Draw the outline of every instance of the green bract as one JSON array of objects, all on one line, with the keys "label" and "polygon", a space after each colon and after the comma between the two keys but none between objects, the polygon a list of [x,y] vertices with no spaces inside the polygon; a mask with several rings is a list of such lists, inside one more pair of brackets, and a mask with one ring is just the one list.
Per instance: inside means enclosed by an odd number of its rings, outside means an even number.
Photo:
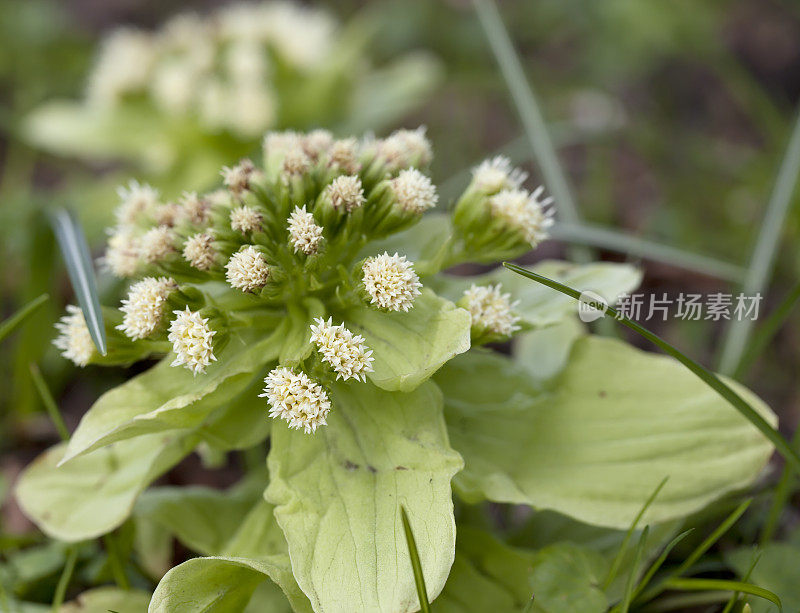
[{"label": "green bract", "polygon": [[[524,175],[500,157],[480,165],[450,215],[428,213],[437,203],[436,189],[423,172],[432,156],[423,131],[401,130],[384,139],[334,139],[329,133],[270,133],[265,139],[262,165],[246,160],[222,170],[224,189],[205,194],[185,193],[178,202],[161,202],[149,187],[133,183],[125,190],[104,260],[109,272],[134,281],[109,330],[109,355],[98,356],[79,311],[72,309],[59,325],[58,347],[77,364],[122,363],[150,356],[160,360],[155,366],[97,399],[68,442],[45,453],[24,473],[17,491],[23,509],[45,532],[65,541],[79,541],[110,531],[133,516],[142,563],[162,578],[149,606],[151,611],[242,611],[252,599],[254,610],[414,612],[419,606],[399,508],[407,508],[428,592],[443,611],[484,611],[491,605],[520,608],[536,590],[538,611],[601,611],[621,595],[619,581],[600,589],[609,560],[586,545],[549,542],[534,554],[511,549],[454,516],[453,487],[465,504],[489,500],[557,511],[572,526],[593,524],[616,542],[660,481],[670,479],[645,516],[659,542],[675,534],[672,522],[753,481],[770,456],[771,446],[751,424],[679,365],[613,340],[588,336],[573,315],[575,306],[561,296],[500,270],[472,278],[444,275],[446,266],[520,256],[544,239],[551,220],[547,200],[522,188]],[[237,449],[264,450],[269,436],[268,476],[256,469],[226,494],[199,488],[144,488],[198,446],[204,454]],[[535,270],[610,300],[636,287],[640,273],[630,265],[541,262]],[[163,573],[162,541],[170,535],[201,556]],[[513,358],[478,345],[515,338]],[[530,533],[548,533],[554,513],[533,516]],[[743,392],[768,419],[774,419],[766,405]]]}]

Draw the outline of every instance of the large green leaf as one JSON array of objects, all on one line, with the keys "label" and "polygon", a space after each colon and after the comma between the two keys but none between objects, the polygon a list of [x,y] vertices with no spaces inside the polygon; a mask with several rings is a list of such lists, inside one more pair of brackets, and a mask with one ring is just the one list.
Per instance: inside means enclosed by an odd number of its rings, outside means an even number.
[{"label": "large green leaf", "polygon": [[[749,582],[771,591],[778,595],[783,606],[783,611],[788,612],[800,611],[800,587],[797,580],[800,567],[800,546],[796,543],[777,543],[769,543],[758,550],[747,548],[736,550],[726,556],[726,561],[733,566],[740,578],[744,579],[754,559],[758,560],[749,577]],[[758,598],[748,598],[753,613],[778,613],[778,607],[771,602]]]},{"label": "large green leaf", "polygon": [[575,341],[586,333],[582,324],[575,318],[566,318],[561,322],[541,328],[537,328],[521,335],[515,339],[513,352],[518,362],[527,369],[533,379],[545,381],[555,376],[561,372],[568,362],[572,347]]},{"label": "large green leaf", "polygon": [[393,391],[411,391],[427,379],[449,359],[469,349],[471,320],[468,312],[425,289],[415,301],[411,311],[385,313],[366,306],[349,311],[346,316],[349,323],[364,336],[367,344],[374,352],[374,372],[368,374],[369,380],[382,389]]},{"label": "large green leaf", "polygon": [[510,612],[514,611],[521,612],[530,599],[533,591],[531,581],[533,555],[508,547],[487,533],[468,526],[459,525],[455,559],[445,587],[431,607],[438,613],[483,613],[487,611]]},{"label": "large green leaf", "polygon": [[216,409],[226,404],[249,385],[253,377],[253,373],[278,356],[279,344],[270,336],[257,342],[250,342],[234,336],[216,361],[209,366],[206,373],[196,376],[186,369],[169,366],[172,360],[169,356],[148,371],[105,393],[84,416],[70,440],[63,462],[113,442],[153,432],[198,426]]},{"label": "large green leaf", "polygon": [[139,590],[124,590],[114,587],[100,587],[83,592],[74,600],[63,605],[59,613],[107,613],[111,611],[118,613],[146,613],[150,597],[149,593]]},{"label": "large green leaf", "polygon": [[[544,326],[559,322],[568,316],[577,315],[577,309],[575,300],[541,285],[534,283],[501,267],[483,275],[472,277],[458,277],[450,275],[438,275],[429,281],[431,287],[441,295],[454,301],[458,301],[466,289],[473,283],[481,285],[501,283],[504,292],[510,292],[514,300],[520,300],[516,310],[525,321],[535,326]],[[638,286],[641,280],[641,271],[632,265],[606,262],[579,264],[557,261],[543,261],[529,268],[533,271],[557,280],[581,291],[593,291],[613,305],[620,295],[630,292]]]},{"label": "large green leaf", "polygon": [[368,611],[414,612],[419,606],[400,515],[400,504],[406,506],[417,544],[429,595],[432,599],[441,591],[453,561],[455,537],[450,479],[463,466],[460,456],[450,448],[441,409],[442,396],[435,385],[427,383],[408,394],[388,393],[367,384],[335,384],[332,389],[333,407],[326,426],[310,436],[277,423],[273,425],[272,442],[268,463],[272,480],[264,496],[276,506],[275,515],[288,543],[295,578],[317,611],[336,612]]},{"label": "large green leaf", "polygon": [[531,611],[535,613],[604,613],[608,608],[607,598],[598,586],[603,579],[605,567],[602,558],[594,552],[570,543],[562,543],[545,548],[537,552],[534,560],[531,580],[534,598],[534,605]]},{"label": "large green leaf", "polygon": [[121,525],[129,515],[137,497],[148,484],[183,458],[191,449],[191,441],[182,433],[159,433],[119,442],[58,467],[66,449],[65,443],[55,446],[38,457],[22,474],[16,488],[17,499],[24,512],[48,535],[66,541],[78,541],[102,535]]},{"label": "large green leaf", "polygon": [[[712,390],[672,359],[640,351],[614,339],[587,337],[576,342],[568,365],[547,389],[536,384],[522,366],[498,354],[475,350],[452,361],[435,377],[446,398],[445,413],[453,446],[465,457],[466,469],[456,477],[457,489],[469,500],[487,499],[552,509],[589,523],[625,529],[658,483],[666,477],[670,478],[642,521],[654,524],[690,514],[728,492],[749,485],[765,465],[773,448],[762,434]],[[776,420],[764,403],[738,385],[737,389],[773,424]]]}]

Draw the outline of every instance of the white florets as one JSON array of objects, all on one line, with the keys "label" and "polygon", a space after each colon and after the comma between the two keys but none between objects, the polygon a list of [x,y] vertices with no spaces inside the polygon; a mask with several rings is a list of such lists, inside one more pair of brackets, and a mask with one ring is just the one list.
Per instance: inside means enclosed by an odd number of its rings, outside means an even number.
[{"label": "white florets", "polygon": [[491,194],[507,189],[519,189],[527,177],[527,173],[518,168],[513,167],[509,159],[504,156],[497,156],[491,159],[485,160],[472,169],[473,181],[476,188],[484,193]]},{"label": "white florets", "polygon": [[411,308],[416,297],[421,294],[420,290],[422,286],[417,275],[414,271],[412,262],[407,261],[406,256],[399,256],[396,252],[392,257],[386,253],[367,259],[362,266],[364,287],[371,298],[371,303],[376,304],[380,307],[394,311],[407,311]]},{"label": "white florets", "polygon": [[282,169],[285,174],[289,176],[306,174],[312,165],[312,160],[301,146],[287,151],[283,159]]},{"label": "white florets", "polygon": [[288,130],[286,131],[275,131],[269,132],[264,136],[263,147],[264,157],[273,156],[282,156],[292,150],[302,149],[303,145],[303,138],[301,134],[295,131]]},{"label": "white florets", "polygon": [[305,205],[302,208],[296,207],[290,216],[287,224],[290,240],[295,252],[300,251],[308,255],[316,253],[319,247],[319,243],[322,239],[323,228],[315,223],[313,215],[307,212]]},{"label": "white florets", "polygon": [[118,230],[109,237],[106,251],[101,261],[101,265],[115,276],[121,278],[131,277],[136,274],[141,262],[139,240],[130,230],[124,228]]},{"label": "white florets", "polygon": [[364,192],[360,178],[357,176],[342,175],[334,179],[327,188],[331,199],[332,206],[337,210],[341,209],[350,212],[355,209],[361,207],[365,201],[365,197]]},{"label": "white florets", "polygon": [[426,136],[426,129],[423,125],[415,130],[400,129],[394,132],[388,137],[378,143],[378,152],[390,169],[395,170],[411,166],[427,166],[433,158],[431,146]]},{"label": "white florets", "polygon": [[256,210],[248,206],[244,205],[231,210],[230,217],[231,228],[244,234],[260,231],[263,219],[263,215]]},{"label": "white florets", "polygon": [[278,417],[284,419],[292,429],[303,429],[305,433],[315,432],[318,426],[326,425],[326,419],[330,409],[330,401],[326,392],[321,385],[302,372],[294,373],[292,369],[284,367],[279,367],[271,371],[265,379],[266,386],[263,393],[258,397],[266,397],[270,407],[269,415],[274,418]]},{"label": "white florets", "polygon": [[145,262],[152,263],[159,262],[167,257],[175,251],[176,233],[166,226],[159,226],[149,230],[141,237],[140,250],[140,255]]},{"label": "white florets", "polygon": [[81,310],[75,305],[66,306],[67,313],[54,325],[59,334],[52,344],[59,349],[64,357],[72,361],[76,366],[83,367],[87,365],[94,354],[95,347]]},{"label": "white florets", "polygon": [[328,152],[328,165],[332,168],[338,169],[349,174],[354,174],[360,171],[361,165],[358,160],[359,156],[359,144],[356,138],[351,138],[336,140],[331,146]]},{"label": "white florets", "polygon": [[327,152],[334,142],[333,136],[330,131],[322,129],[317,129],[306,134],[302,141],[302,145],[305,152],[313,161],[317,161],[321,156]]},{"label": "white florets", "polygon": [[420,214],[427,210],[436,206],[438,199],[435,187],[429,178],[416,169],[412,168],[400,171],[397,177],[391,180],[392,188],[402,209],[407,212],[414,214]]},{"label": "white florets", "polygon": [[310,326],[312,331],[311,340],[316,346],[322,356],[322,360],[330,365],[337,375],[337,379],[347,380],[352,378],[366,382],[366,373],[373,371],[372,363],[375,359],[371,357],[373,352],[365,346],[363,336],[355,335],[342,324],[333,326],[331,317],[326,321],[322,318],[315,318],[315,324]]},{"label": "white florets", "polygon": [[171,366],[183,365],[195,374],[204,373],[207,366],[217,359],[213,353],[212,341],[216,332],[209,327],[207,318],[202,318],[199,312],[193,312],[187,306],[184,311],[178,310],[172,312],[177,316],[169,326],[168,340],[173,343],[173,347],[176,357]]},{"label": "white florets", "polygon": [[166,301],[170,293],[179,287],[173,279],[164,277],[159,278],[147,277],[131,286],[127,299],[123,299],[120,309],[124,314],[122,324],[116,327],[133,340],[149,337],[159,326],[163,318]]},{"label": "white florets", "polygon": [[196,192],[184,192],[180,200],[183,216],[191,223],[197,225],[204,225],[209,221],[210,213],[210,203],[204,198],[199,197]]},{"label": "white florets", "polygon": [[223,167],[220,174],[223,176],[223,184],[235,195],[239,196],[245,191],[249,189],[250,183],[250,179],[255,170],[253,163],[249,159],[244,159],[238,165],[231,167]]},{"label": "white florets", "polygon": [[486,329],[493,333],[504,336],[509,336],[519,329],[518,322],[520,318],[512,312],[517,305],[519,301],[511,302],[509,293],[501,294],[501,285],[489,286],[477,286],[473,284],[464,294],[467,308],[471,315],[473,327]]},{"label": "white florets", "polygon": [[155,55],[155,48],[148,33],[131,28],[120,28],[104,39],[101,50],[88,80],[87,97],[90,104],[105,107],[113,105],[125,94],[136,91],[146,85]]},{"label": "white florets", "polygon": [[267,284],[269,276],[269,267],[262,253],[253,246],[248,245],[232,255],[226,265],[226,279],[232,287],[245,291],[254,291],[262,288]]},{"label": "white florets", "polygon": [[213,237],[210,232],[202,232],[193,235],[186,240],[182,254],[185,259],[190,265],[199,270],[206,271],[211,269],[216,262],[217,252],[213,245]]},{"label": "white florets", "polygon": [[117,189],[117,193],[120,199],[120,203],[115,212],[116,219],[120,225],[132,225],[136,223],[140,220],[142,215],[154,211],[159,203],[159,191],[147,184],[139,184],[136,180],[131,180],[127,187],[121,185]]},{"label": "white florets", "polygon": [[531,195],[525,190],[504,190],[489,199],[489,205],[493,215],[503,220],[512,228],[521,232],[524,238],[532,247],[548,237],[547,229],[553,224],[552,210],[547,208],[552,202],[552,197],[539,201],[544,189],[541,185]]}]

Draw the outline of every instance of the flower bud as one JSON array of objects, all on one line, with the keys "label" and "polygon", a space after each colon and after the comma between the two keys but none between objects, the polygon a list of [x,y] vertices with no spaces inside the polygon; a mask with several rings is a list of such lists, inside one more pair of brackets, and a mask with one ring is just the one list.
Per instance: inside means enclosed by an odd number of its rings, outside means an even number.
[{"label": "flower bud", "polygon": [[400,256],[396,253],[391,257],[386,251],[383,255],[367,258],[362,265],[362,282],[364,290],[370,303],[382,309],[407,312],[413,305],[414,300],[421,294],[420,290],[422,286],[417,275],[414,271],[412,263],[407,260],[405,256]]},{"label": "flower bud", "polygon": [[66,309],[67,313],[54,325],[59,334],[53,342],[54,346],[60,350],[63,356],[73,362],[76,366],[85,367],[95,354],[95,347],[81,309],[74,305],[68,305]]},{"label": "flower bud", "polygon": [[284,419],[291,429],[302,429],[306,434],[315,432],[318,427],[325,425],[331,407],[328,395],[321,385],[302,372],[295,373],[291,368],[281,367],[272,370],[264,380],[266,385],[263,392],[259,397],[266,397],[270,407],[269,417]]},{"label": "flower bud", "polygon": [[477,286],[473,284],[465,293],[457,305],[469,311],[472,319],[471,334],[473,342],[477,344],[505,339],[521,328],[517,324],[520,318],[512,312],[519,302],[510,302],[510,294],[501,293],[501,285],[489,286]]},{"label": "flower bud", "polygon": [[170,324],[169,329],[168,340],[173,343],[173,350],[176,356],[171,365],[176,366],[183,365],[195,374],[204,373],[208,365],[217,359],[213,351],[212,340],[216,333],[208,324],[209,319],[201,316],[200,312],[192,311],[187,306],[184,310],[173,311],[176,317]]}]

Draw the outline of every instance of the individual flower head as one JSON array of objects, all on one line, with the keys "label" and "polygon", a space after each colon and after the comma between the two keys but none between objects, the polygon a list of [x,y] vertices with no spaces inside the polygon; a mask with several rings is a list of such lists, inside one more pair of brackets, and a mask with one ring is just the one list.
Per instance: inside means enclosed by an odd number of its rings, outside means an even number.
[{"label": "individual flower head", "polygon": [[170,293],[178,287],[176,282],[171,278],[163,277],[159,278],[147,277],[131,286],[127,299],[123,299],[120,309],[124,315],[122,324],[117,326],[125,335],[133,339],[144,339],[156,331],[163,319],[167,299]]},{"label": "individual flower head", "polygon": [[311,339],[322,356],[322,360],[330,365],[339,379],[347,380],[352,378],[366,382],[366,373],[373,371],[372,362],[372,352],[364,343],[363,336],[355,335],[342,324],[333,326],[331,317],[326,321],[322,318],[315,318],[315,324],[310,326],[312,332]]},{"label": "individual flower head", "polygon": [[315,162],[329,150],[334,141],[332,133],[330,131],[322,129],[317,129],[308,133],[302,140],[302,145],[303,149],[310,159]]},{"label": "individual flower head", "polygon": [[209,221],[210,215],[210,204],[205,198],[199,197],[196,192],[184,192],[181,198],[180,203],[183,216],[192,224],[197,225],[204,225]]},{"label": "individual flower head", "polygon": [[174,231],[165,226],[157,226],[149,230],[141,237],[140,248],[140,255],[143,260],[148,263],[154,263],[162,261],[175,251],[176,235]]},{"label": "individual flower head", "polygon": [[242,205],[232,210],[230,214],[231,229],[245,234],[260,231],[262,226],[263,215],[258,211],[246,205]]},{"label": "individual flower head", "polygon": [[182,210],[181,206],[173,202],[158,205],[153,212],[153,217],[157,225],[173,227],[178,223],[182,215]]},{"label": "individual flower head", "polygon": [[518,323],[520,318],[512,311],[519,302],[511,302],[509,293],[501,293],[501,285],[479,286],[473,284],[469,289],[465,291],[463,299],[459,302],[459,306],[464,306],[470,313],[472,320],[472,327],[478,332],[477,337],[484,332],[503,337],[509,336],[519,329]]},{"label": "individual flower head", "polygon": [[430,179],[415,168],[401,170],[397,177],[391,180],[391,185],[400,206],[404,211],[414,214],[420,214],[429,209],[435,207],[438,201],[436,190]]},{"label": "individual flower head", "polygon": [[401,129],[396,131],[386,138],[378,143],[378,153],[390,170],[394,171],[409,167],[421,167],[429,165],[433,157],[431,146],[425,134],[426,129],[423,125],[414,130]]},{"label": "individual flower head", "polygon": [[304,150],[301,146],[288,150],[283,158],[282,167],[282,172],[287,176],[297,176],[302,175],[308,172],[312,165],[312,160]]},{"label": "individual flower head", "polygon": [[334,141],[328,152],[328,166],[332,168],[352,175],[358,173],[361,168],[359,160],[359,145],[357,139],[353,138],[347,138]]},{"label": "individual flower head", "polygon": [[489,206],[493,217],[500,219],[511,228],[520,232],[526,242],[534,247],[548,236],[547,230],[553,223],[551,210],[547,208],[552,202],[552,198],[539,199],[545,190],[541,185],[531,195],[525,190],[503,190],[489,199]]},{"label": "individual flower head", "polygon": [[315,432],[318,427],[326,424],[326,419],[330,409],[330,401],[328,395],[321,385],[302,372],[296,373],[290,368],[284,367],[278,367],[269,372],[264,381],[266,385],[263,392],[259,397],[266,397],[270,407],[269,417],[285,419],[291,429],[302,429],[306,433]]},{"label": "individual flower head", "polygon": [[223,178],[223,183],[235,196],[240,197],[243,193],[249,189],[251,177],[255,170],[253,163],[248,159],[244,159],[238,164],[232,167],[223,167],[220,173]]},{"label": "individual flower head", "polygon": [[217,250],[213,247],[213,236],[209,230],[191,235],[185,242],[182,254],[184,258],[190,265],[199,270],[204,271],[210,270],[216,262],[218,254]]},{"label": "individual flower head", "polygon": [[131,180],[127,187],[121,186],[116,189],[121,202],[115,212],[118,223],[123,226],[128,226],[136,224],[141,218],[143,214],[153,211],[159,204],[159,191],[147,184],[141,184],[134,180]]},{"label": "individual flower head", "polygon": [[504,156],[496,156],[491,159],[485,160],[472,169],[473,183],[476,189],[487,194],[493,194],[505,189],[519,189],[527,177],[527,173],[518,168],[514,168],[508,158]]},{"label": "individual flower head", "polygon": [[109,238],[105,254],[101,260],[102,266],[116,277],[123,278],[130,277],[135,275],[141,263],[140,252],[140,240],[127,228],[119,228]]},{"label": "individual flower head", "polygon": [[407,260],[405,256],[400,256],[396,253],[391,256],[384,252],[384,254],[366,259],[362,266],[364,287],[370,298],[371,303],[388,310],[406,312],[411,308],[416,297],[421,294],[420,288],[423,286],[413,268],[413,264]]},{"label": "individual flower head", "polygon": [[342,175],[334,179],[327,188],[333,209],[349,212],[364,205],[365,199],[364,192],[360,178],[356,176]]},{"label": "individual flower head", "polygon": [[82,312],[77,306],[73,305],[66,306],[67,313],[54,325],[59,334],[52,344],[59,349],[64,357],[72,361],[76,366],[83,367],[87,365],[94,354],[95,347]]},{"label": "individual flower head", "polygon": [[270,272],[269,267],[262,253],[252,245],[247,245],[231,256],[226,266],[226,279],[231,286],[246,292],[252,292],[262,288],[267,284]]},{"label": "individual flower head", "polygon": [[172,311],[177,317],[170,323],[168,339],[173,345],[173,351],[177,355],[171,366],[183,365],[195,374],[204,373],[208,365],[217,359],[213,352],[212,340],[216,332],[209,327],[207,318],[202,318],[199,312],[193,312],[187,307],[183,310]]},{"label": "individual flower head", "polygon": [[290,216],[287,224],[290,240],[295,252],[302,252],[308,255],[316,253],[318,249],[322,236],[323,228],[316,224],[313,215],[307,212],[305,205],[302,208],[296,207]]}]

